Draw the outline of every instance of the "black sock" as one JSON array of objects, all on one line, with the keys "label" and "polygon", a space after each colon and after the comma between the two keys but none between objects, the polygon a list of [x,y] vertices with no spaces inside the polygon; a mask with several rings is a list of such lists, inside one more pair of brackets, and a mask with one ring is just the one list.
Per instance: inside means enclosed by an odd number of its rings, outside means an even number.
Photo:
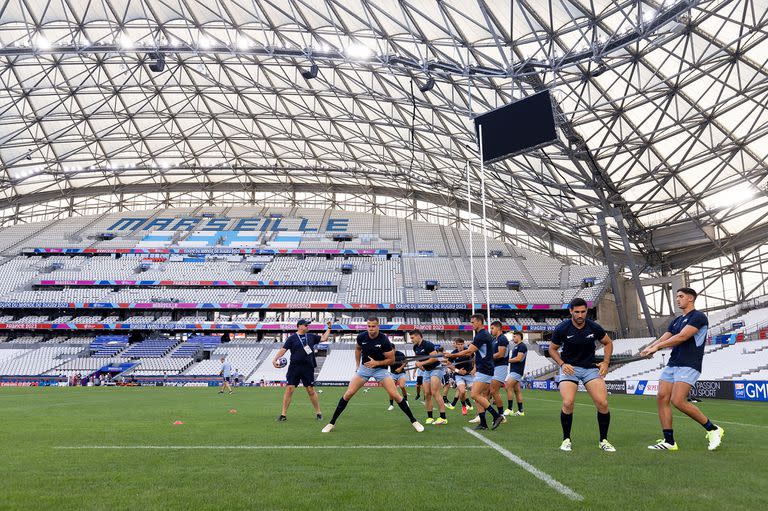
[{"label": "black sock", "polygon": [[390,406],[393,406],[394,404],[394,400],[390,399],[389,402]]},{"label": "black sock", "polygon": [[417,400],[421,399],[420,398],[420,393],[417,392],[415,398]]},{"label": "black sock", "polygon": [[346,407],[348,403],[348,401],[344,399],[343,395],[340,399],[336,409],[330,421],[330,424],[335,424],[338,418],[344,410]]},{"label": "black sock", "polygon": [[449,401],[447,397],[448,396],[443,396],[442,398],[444,403],[449,403]]},{"label": "black sock", "polygon": [[495,411],[491,405],[486,411],[490,413],[494,420],[500,415],[496,410]]},{"label": "black sock", "polygon": [[707,421],[703,426],[707,431],[712,431],[717,429],[717,426],[712,423],[711,422],[708,418]]},{"label": "black sock", "polygon": [[481,412],[478,414],[480,418],[480,425],[488,427],[487,426],[487,424],[485,412]]},{"label": "black sock", "polygon": [[403,401],[407,401],[408,397],[407,394],[405,395],[403,395]]},{"label": "black sock", "polygon": [[403,398],[398,404],[400,408],[407,416],[411,423],[417,422],[416,421],[416,420],[412,413],[407,401]]},{"label": "black sock", "polygon": [[466,403],[468,407],[472,407],[473,406],[471,401],[468,397],[466,400]]},{"label": "black sock", "polygon": [[440,412],[440,418],[445,419],[446,419],[446,413],[444,412]]},{"label": "black sock", "polygon": [[512,400],[508,400],[508,404],[507,408],[509,409],[513,409],[514,401]]},{"label": "black sock", "polygon": [[503,406],[499,406],[498,408],[498,412],[501,416],[502,414],[503,416],[504,410]]},{"label": "black sock", "polygon": [[599,427],[600,441],[607,440],[607,436],[610,423],[610,412],[604,413],[597,412],[597,420]]},{"label": "black sock", "polygon": [[518,404],[518,410],[519,412],[523,412],[523,403],[519,401]]},{"label": "black sock", "polygon": [[427,412],[428,418],[433,418],[433,410],[432,412],[431,410]]},{"label": "black sock", "polygon": [[571,430],[573,419],[573,414],[567,414],[561,411],[560,419],[563,432],[563,439],[570,439]]},{"label": "black sock", "polygon": [[663,434],[665,442],[672,445],[675,443],[673,433],[673,429],[663,429]]},{"label": "black sock", "polygon": [[457,404],[458,400],[457,396],[456,398],[455,396],[451,404],[453,406],[455,406]]}]

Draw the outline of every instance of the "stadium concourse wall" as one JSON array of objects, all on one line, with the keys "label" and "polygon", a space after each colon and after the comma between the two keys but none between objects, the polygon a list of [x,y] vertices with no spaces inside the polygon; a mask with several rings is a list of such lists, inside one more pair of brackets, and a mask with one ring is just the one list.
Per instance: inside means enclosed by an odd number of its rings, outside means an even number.
[{"label": "stadium concourse wall", "polygon": [[[708,398],[747,401],[768,402],[768,381],[752,380],[699,380],[688,395],[693,398]],[[612,394],[624,394],[646,396],[654,396],[658,394],[659,380],[606,380],[607,390]],[[532,389],[558,391],[558,382],[551,380],[534,380],[531,384]],[[578,391],[586,391],[580,383]]]}]

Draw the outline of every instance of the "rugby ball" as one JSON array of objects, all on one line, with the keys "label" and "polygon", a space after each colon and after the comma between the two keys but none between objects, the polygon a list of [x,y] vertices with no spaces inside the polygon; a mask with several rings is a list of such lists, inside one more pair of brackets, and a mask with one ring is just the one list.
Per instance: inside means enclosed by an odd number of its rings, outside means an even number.
[{"label": "rugby ball", "polygon": [[287,366],[288,363],[286,358],[284,357],[282,357],[277,360],[278,367],[282,368]]}]

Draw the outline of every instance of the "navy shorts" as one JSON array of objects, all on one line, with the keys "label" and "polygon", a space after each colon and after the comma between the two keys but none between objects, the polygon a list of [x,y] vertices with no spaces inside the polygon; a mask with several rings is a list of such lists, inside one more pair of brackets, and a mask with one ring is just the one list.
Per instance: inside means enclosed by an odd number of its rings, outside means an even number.
[{"label": "navy shorts", "polygon": [[298,366],[290,365],[286,375],[287,384],[293,386],[298,386],[301,382],[305,387],[314,386],[314,367]]}]

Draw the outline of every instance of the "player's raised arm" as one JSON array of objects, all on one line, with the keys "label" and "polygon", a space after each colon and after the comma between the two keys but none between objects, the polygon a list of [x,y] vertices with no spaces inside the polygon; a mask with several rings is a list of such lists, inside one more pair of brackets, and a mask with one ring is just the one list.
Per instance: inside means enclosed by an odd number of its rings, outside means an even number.
[{"label": "player's raised arm", "polygon": [[600,376],[604,376],[607,374],[613,349],[613,343],[611,338],[607,334],[599,341],[604,347],[604,358],[602,362],[598,364]]}]

